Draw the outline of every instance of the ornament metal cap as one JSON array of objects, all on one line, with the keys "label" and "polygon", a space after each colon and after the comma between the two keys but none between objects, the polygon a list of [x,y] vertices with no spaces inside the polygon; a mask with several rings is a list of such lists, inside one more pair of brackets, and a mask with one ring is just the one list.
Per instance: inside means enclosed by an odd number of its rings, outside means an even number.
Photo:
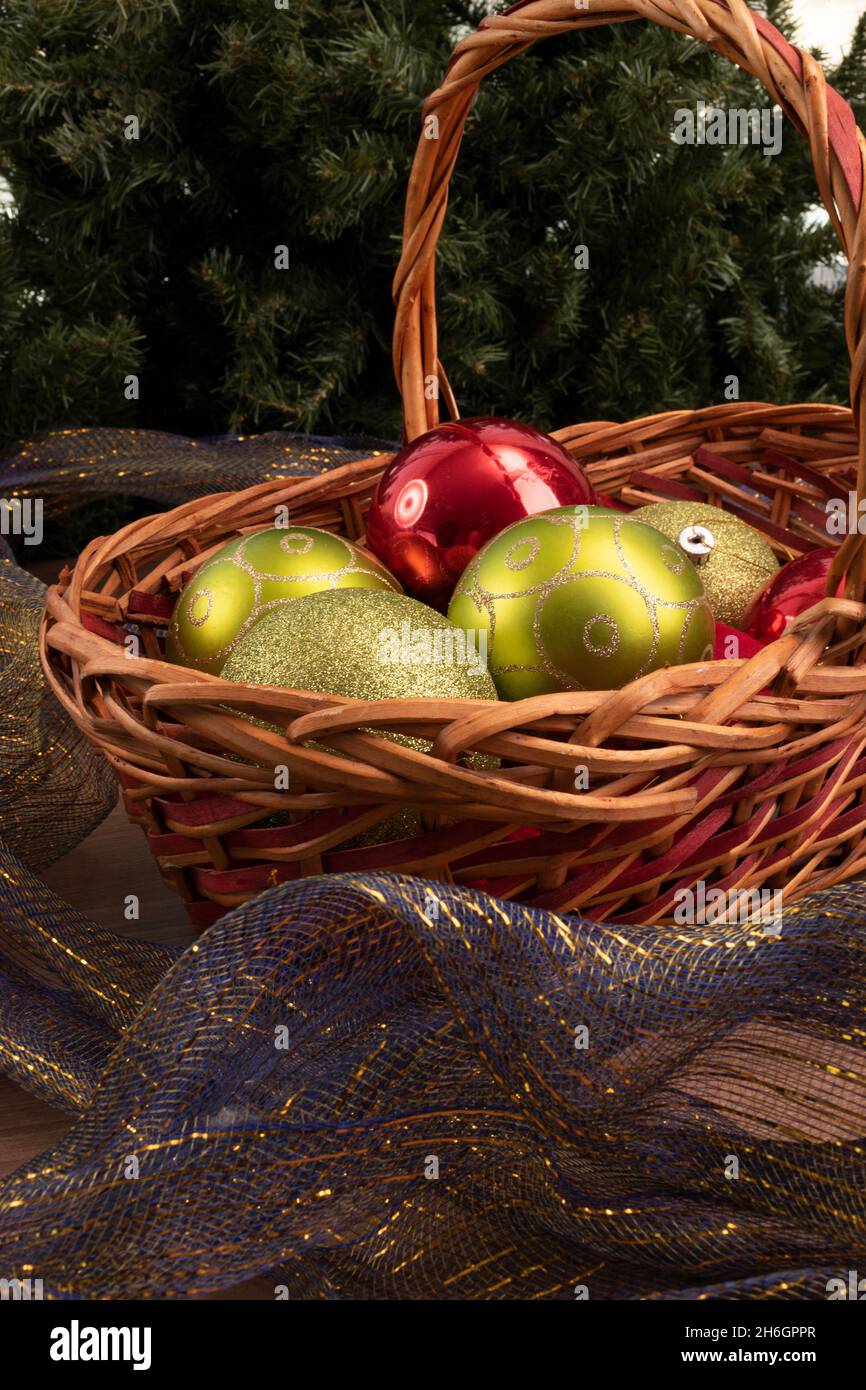
[{"label": "ornament metal cap", "polygon": [[716,548],[716,542],[715,537],[708,527],[698,524],[688,526],[681,531],[678,537],[678,544],[695,565],[700,566],[706,563]]}]

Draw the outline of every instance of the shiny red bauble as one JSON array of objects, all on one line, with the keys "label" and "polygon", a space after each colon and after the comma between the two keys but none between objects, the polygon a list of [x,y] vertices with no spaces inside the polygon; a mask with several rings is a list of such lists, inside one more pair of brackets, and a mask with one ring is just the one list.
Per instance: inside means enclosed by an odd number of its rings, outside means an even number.
[{"label": "shiny red bauble", "polygon": [[748,633],[717,621],[715,629],[714,660],[729,659],[749,659],[763,649],[765,643]]},{"label": "shiny red bauble", "polygon": [[372,502],[367,523],[367,545],[412,596],[444,611],[462,572],[485,543],[515,521],[556,507],[594,503],[593,489],[582,469],[553,438],[527,425],[504,419],[477,418],[436,426],[404,448],[384,472]]},{"label": "shiny red bauble", "polygon": [[[834,549],[823,548],[802,556],[783,566],[758,592],[745,618],[744,629],[759,642],[769,643],[781,637],[792,620],[824,598],[828,575],[835,556]],[[837,596],[842,596],[844,589],[844,578],[837,588]]]}]

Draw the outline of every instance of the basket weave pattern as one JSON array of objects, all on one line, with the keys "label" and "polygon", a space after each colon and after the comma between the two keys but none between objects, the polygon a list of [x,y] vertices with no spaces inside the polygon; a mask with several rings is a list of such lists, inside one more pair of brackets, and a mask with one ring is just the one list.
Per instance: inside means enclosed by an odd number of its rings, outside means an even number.
[{"label": "basket weave pattern", "polygon": [[[827,598],[757,657],[658,670],[616,692],[567,692],[510,703],[404,700],[363,702],[315,693],[239,685],[164,662],[161,637],[180,586],[201,562],[235,535],[273,525],[275,507],[288,504],[293,524],[321,526],[363,543],[366,508],[389,457],[381,455],[315,478],[278,481],[189,503],[93,542],[47,597],[41,652],[47,679],[71,716],[112,762],[122,783],[127,811],[144,828],[157,861],[201,926],[275,882],[315,873],[389,868],[472,885],[562,911],[582,909],[607,918],[672,921],[676,891],[701,880],[728,890],[784,886],[787,901],[866,867],[866,651],[863,538],[852,534],[842,545],[827,591],[846,573],[846,598]],[[642,16],[702,39],[755,75],[810,140],[819,187],[852,265],[846,308],[854,408],[743,403],[669,413],[623,424],[592,422],[556,432],[599,490],[632,505],[675,497],[721,505],[760,528],[783,560],[828,543],[824,507],[829,497],[864,496],[862,139],[848,107],[825,84],[819,67],[736,0],[591,0],[577,13],[572,0],[535,0],[485,22],[458,46],[442,85],[424,107],[439,120],[439,139],[421,138],[410,179],[402,256],[396,279],[395,365],[410,440],[438,422],[438,402],[425,387],[432,375],[452,415],[457,409],[437,352],[433,259],[465,120],[480,78],[543,36]],[[413,838],[370,846],[356,841],[403,805],[420,809],[425,830]],[[430,754],[369,732],[371,728],[427,738]],[[501,766],[488,772],[464,765],[470,752],[494,754]],[[123,644],[133,624],[141,646],[133,659]],[[289,768],[289,790],[276,790],[275,768]],[[589,769],[589,790],[575,791],[576,768]],[[228,705],[285,731],[255,726]]]}]

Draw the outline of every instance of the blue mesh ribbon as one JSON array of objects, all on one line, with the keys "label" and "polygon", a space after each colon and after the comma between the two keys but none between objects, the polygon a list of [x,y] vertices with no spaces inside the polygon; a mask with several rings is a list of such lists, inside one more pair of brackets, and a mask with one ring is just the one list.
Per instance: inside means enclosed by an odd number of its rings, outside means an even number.
[{"label": "blue mesh ribbon", "polygon": [[[790,907],[778,939],[731,926],[695,929],[599,924],[500,902],[479,893],[394,875],[333,876],[280,886],[226,916],[182,955],[110,935],[65,911],[39,880],[6,857],[0,887],[3,957],[16,968],[0,982],[0,1052],[13,1075],[81,1116],[61,1144],[0,1183],[0,1259],[7,1276],[29,1271],[53,1297],[135,1297],[200,1294],[266,1273],[301,1297],[570,1298],[585,1287],[591,1297],[814,1297],[865,1256],[863,1037],[866,884],[831,890]],[[30,960],[29,996],[20,994],[23,958]],[[35,976],[47,971],[58,978],[51,993]],[[59,938],[38,929],[62,922]],[[28,1064],[8,1066],[10,1050]]]}]

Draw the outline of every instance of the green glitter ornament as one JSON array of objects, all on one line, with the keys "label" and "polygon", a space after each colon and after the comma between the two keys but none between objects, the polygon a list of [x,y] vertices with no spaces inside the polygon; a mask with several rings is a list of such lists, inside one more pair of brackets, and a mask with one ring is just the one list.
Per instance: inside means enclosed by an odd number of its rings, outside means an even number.
[{"label": "green glitter ornament", "polygon": [[312,595],[295,604],[278,608],[259,620],[237,644],[222,672],[224,679],[342,695],[363,700],[403,698],[436,699],[497,699],[496,689],[485,664],[485,653],[443,616],[415,599],[383,589],[350,589]]},{"label": "green glitter ornament", "polygon": [[316,528],[294,527],[266,530],[236,539],[205,562],[184,588],[175,607],[166,643],[167,660],[218,675],[236,643],[264,616],[286,602],[326,590],[347,589],[399,589],[397,582],[383,567],[346,539]]},{"label": "green glitter ornament", "polygon": [[697,570],[682,552],[656,530],[619,512],[600,507],[576,506],[552,510],[509,526],[482,549],[461,577],[449,608],[449,618],[469,633],[488,633],[490,670],[501,698],[515,699],[563,690],[616,689],[658,667],[712,659],[715,623]]},{"label": "green glitter ornament", "polygon": [[[221,673],[226,680],[335,694],[363,700],[406,698],[497,700],[496,687],[486,667],[486,646],[481,650],[440,613],[409,597],[382,589],[326,591],[281,607],[266,615],[238,642]],[[407,806],[343,847],[376,843],[420,832],[421,811]],[[369,728],[364,731],[428,753],[431,741],[390,731]],[[467,766],[489,770],[500,765],[497,757],[475,753],[466,759]]]},{"label": "green glitter ornament", "polygon": [[716,620],[741,629],[756,593],[779,569],[779,562],[767,541],[752,527],[718,507],[686,501],[671,501],[643,506],[631,514],[634,519],[652,526],[675,543],[697,567]]}]

